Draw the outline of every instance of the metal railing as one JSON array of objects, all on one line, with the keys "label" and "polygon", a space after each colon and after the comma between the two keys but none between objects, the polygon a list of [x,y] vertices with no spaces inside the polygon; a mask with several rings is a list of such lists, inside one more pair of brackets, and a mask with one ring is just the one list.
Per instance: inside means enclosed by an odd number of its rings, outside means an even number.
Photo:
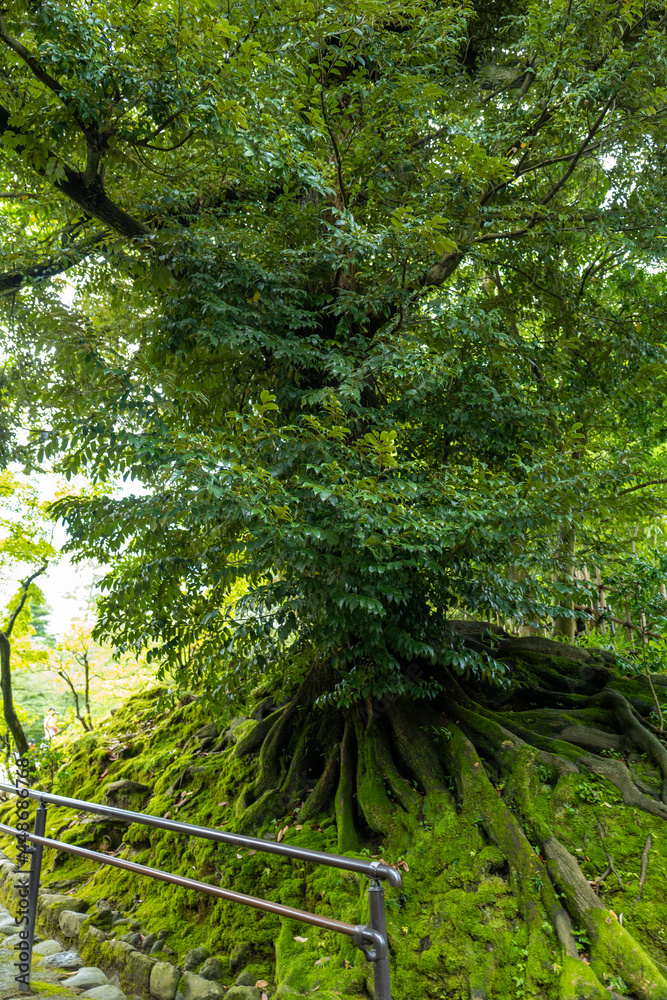
[{"label": "metal railing", "polygon": [[[27,977],[18,977],[20,988],[26,993],[29,989],[30,973],[43,849],[53,848],[142,875],[299,921],[349,936],[368,961],[373,963],[375,1000],[391,1000],[391,993],[383,881],[396,888],[402,885],[401,873],[395,868],[382,862],[370,861],[327,853],[242,835],[62,796],[0,782],[0,791],[38,801],[33,832],[22,831],[0,823],[0,831],[32,842],[33,846],[24,850],[31,855],[25,922],[26,935],[22,947],[22,966],[27,962]],[[209,840],[354,872],[368,876],[369,923],[354,925],[230,890],[45,837],[47,803]]]}]

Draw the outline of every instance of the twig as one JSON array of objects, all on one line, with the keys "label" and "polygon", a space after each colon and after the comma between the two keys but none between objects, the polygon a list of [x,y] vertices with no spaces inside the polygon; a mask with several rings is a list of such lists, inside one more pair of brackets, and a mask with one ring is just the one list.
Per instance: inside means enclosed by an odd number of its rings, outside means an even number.
[{"label": "twig", "polygon": [[601,883],[608,877],[612,870],[610,866],[608,865],[604,873],[591,882],[591,885],[597,895],[599,895],[599,891]]},{"label": "twig", "polygon": [[603,850],[605,854],[611,872],[616,876],[621,890],[625,891],[624,885],[619,875],[614,866],[613,858],[612,858],[605,845],[605,835],[599,820],[596,818],[596,822]]},{"label": "twig", "polygon": [[634,903],[639,902],[641,898],[642,892],[646,879],[649,856],[650,849],[652,845],[652,838],[650,832],[647,836],[641,855],[641,867],[639,883],[639,891]]}]

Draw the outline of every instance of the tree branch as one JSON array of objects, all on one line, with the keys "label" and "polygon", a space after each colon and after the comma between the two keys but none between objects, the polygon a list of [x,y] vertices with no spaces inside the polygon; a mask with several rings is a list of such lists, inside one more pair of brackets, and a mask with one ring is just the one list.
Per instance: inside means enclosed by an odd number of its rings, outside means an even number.
[{"label": "tree branch", "polygon": [[550,193],[542,199],[540,205],[547,205],[562,188],[574,171],[579,161],[587,149],[591,140],[597,133],[614,102],[617,94],[613,94],[605,104],[593,125],[590,128],[585,138],[573,156],[569,166],[560,179],[552,189]]},{"label": "tree branch", "polygon": [[[0,39],[23,60],[30,69],[35,77],[57,96],[64,104],[63,89],[59,81],[43,70],[36,59],[22,43],[12,37],[7,30],[4,13],[0,10]],[[76,119],[81,128],[83,124]]]},{"label": "tree branch", "polygon": [[4,635],[9,639],[16,621],[25,604],[30,586],[34,580],[44,573],[49,565],[46,561],[38,570],[21,582],[22,592],[18,605],[12,613],[7,626],[4,630]]},{"label": "tree branch", "polygon": [[18,269],[0,274],[0,296],[13,294],[20,288],[26,279],[35,280],[46,280],[64,272],[75,266],[96,250],[103,250],[110,234],[108,232],[97,233],[87,239],[67,248],[67,252],[58,258],[52,258],[26,268]]},{"label": "tree branch", "polygon": [[616,495],[619,496],[630,493],[634,491],[648,487],[648,486],[666,484],[667,482],[667,478],[661,478],[652,480],[651,480],[641,484],[623,489]]},{"label": "tree branch", "polygon": [[[140,222],[125,212],[107,197],[99,187],[89,188],[83,175],[66,164],[62,164],[65,177],[52,180],[53,186],[75,203],[88,215],[96,219],[123,236],[132,238],[149,235],[149,230]],[[0,106],[0,140],[4,134],[17,135],[16,131],[9,123],[12,114],[4,107]],[[45,168],[36,168],[38,173],[50,180]],[[21,153],[24,148],[20,143],[13,147],[16,152]],[[55,158],[54,154],[49,154]]]}]

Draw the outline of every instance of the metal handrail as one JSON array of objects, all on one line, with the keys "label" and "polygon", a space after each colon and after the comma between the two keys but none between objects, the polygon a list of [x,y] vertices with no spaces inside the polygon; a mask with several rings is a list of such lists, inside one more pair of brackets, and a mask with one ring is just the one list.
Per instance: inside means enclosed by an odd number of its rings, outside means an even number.
[{"label": "metal handrail", "polygon": [[[395,867],[379,862],[371,861],[302,848],[186,823],[115,807],[57,795],[36,790],[21,788],[21,794],[42,802],[107,816],[125,821],[199,837],[237,846],[325,865],[364,874],[374,879],[386,880],[391,887],[400,888],[402,884],[401,874]],[[0,782],[0,791],[16,795],[16,786]]]},{"label": "metal handrail", "polygon": [[[31,855],[30,881],[21,887],[26,890],[27,910],[24,920],[26,927],[20,943],[20,970],[26,969],[26,973],[17,977],[21,990],[29,991],[30,973],[42,855],[44,847],[60,850],[149,877],[317,926],[349,936],[374,966],[375,1000],[391,1000],[384,892],[380,879],[394,886],[402,885],[400,871],[382,862],[371,862],[244,836],[131,811],[51,794],[33,789],[0,783],[0,791],[39,801],[33,833],[21,831],[6,824],[0,824],[0,831],[17,837],[20,842],[30,840],[34,846],[23,850]],[[209,884],[45,837],[46,809],[46,803],[95,813],[122,820],[257,850],[362,873],[371,879],[369,890],[370,925],[354,925]]]}]

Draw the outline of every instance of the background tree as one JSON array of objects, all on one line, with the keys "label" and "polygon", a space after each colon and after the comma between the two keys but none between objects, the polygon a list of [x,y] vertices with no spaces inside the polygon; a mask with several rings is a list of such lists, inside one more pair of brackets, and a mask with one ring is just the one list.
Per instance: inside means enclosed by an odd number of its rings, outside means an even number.
[{"label": "background tree", "polygon": [[[11,661],[13,640],[16,652],[23,661],[27,658],[32,666],[44,655],[32,648],[29,639],[33,632],[30,610],[33,600],[37,605],[43,597],[33,582],[46,571],[50,559],[56,554],[49,538],[49,527],[44,517],[44,504],[38,500],[30,484],[21,482],[11,472],[0,472],[0,562],[7,577],[23,567],[29,566],[27,574],[20,582],[18,592],[8,606],[6,621],[0,630],[0,685],[2,692],[4,717],[17,751],[22,755],[27,751],[28,743],[22,726],[16,713],[12,691],[12,672]],[[15,643],[16,638],[24,642]]]}]

